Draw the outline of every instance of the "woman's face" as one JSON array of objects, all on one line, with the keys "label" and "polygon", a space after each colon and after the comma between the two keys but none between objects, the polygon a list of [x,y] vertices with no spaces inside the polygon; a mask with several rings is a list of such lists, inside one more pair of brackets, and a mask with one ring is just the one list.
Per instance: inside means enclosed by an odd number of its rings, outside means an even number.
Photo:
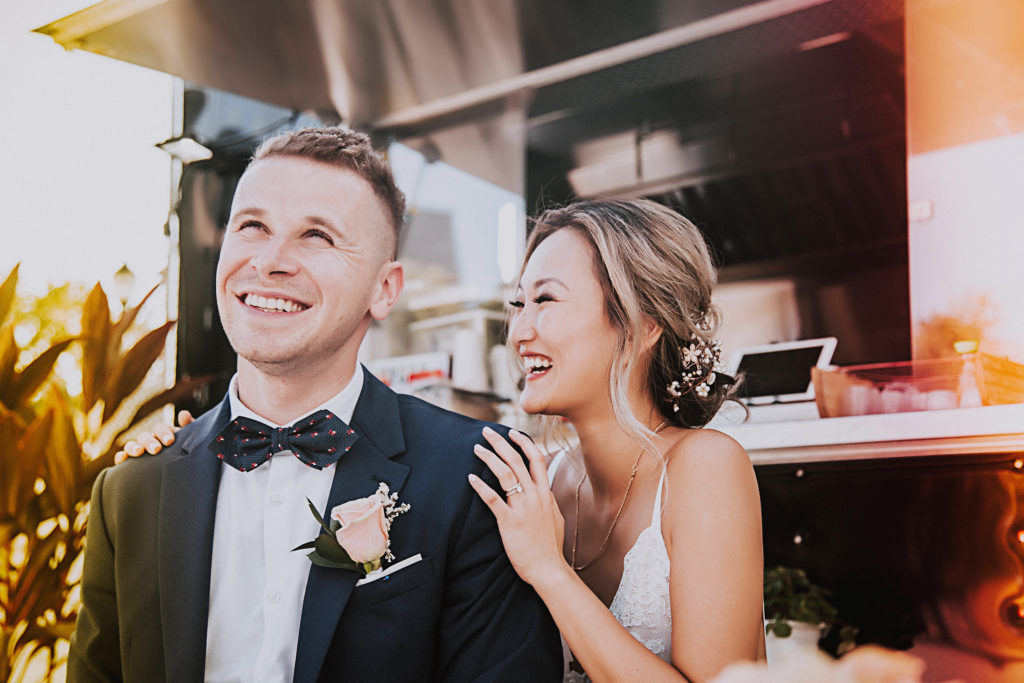
[{"label": "woman's face", "polygon": [[525,386],[520,398],[521,406],[527,413],[557,415],[573,420],[583,411],[601,403],[610,407],[608,382],[614,356],[617,334],[607,318],[604,295],[594,265],[594,252],[589,242],[575,229],[561,229],[541,242],[529,259],[512,303],[515,308],[511,319],[508,340],[518,354],[525,374]]}]

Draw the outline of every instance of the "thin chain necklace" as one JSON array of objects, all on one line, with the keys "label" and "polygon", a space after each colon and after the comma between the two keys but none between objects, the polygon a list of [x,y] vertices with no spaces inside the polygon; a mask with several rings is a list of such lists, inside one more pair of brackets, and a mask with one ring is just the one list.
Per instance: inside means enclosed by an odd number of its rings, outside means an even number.
[{"label": "thin chain necklace", "polygon": [[[571,551],[570,566],[577,572],[586,569],[597,561],[606,551],[612,534],[627,501],[631,488],[636,476],[641,458],[646,448],[642,447],[638,453],[633,464],[630,477],[622,500],[603,541],[596,555],[589,561],[580,565],[576,565],[576,558],[579,528],[580,524],[580,490],[587,477],[586,467],[584,467],[584,473],[575,490],[575,523],[573,543]],[[653,430],[656,435],[668,422],[668,417]]]}]

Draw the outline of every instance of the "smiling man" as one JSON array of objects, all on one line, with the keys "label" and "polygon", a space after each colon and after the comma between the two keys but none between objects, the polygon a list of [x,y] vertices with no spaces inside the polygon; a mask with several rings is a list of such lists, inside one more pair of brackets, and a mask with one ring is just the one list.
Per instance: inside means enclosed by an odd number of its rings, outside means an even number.
[{"label": "smiling man", "polygon": [[[238,184],[217,269],[217,302],[224,330],[238,355],[237,372],[222,403],[179,432],[176,444],[159,457],[137,459],[101,474],[93,490],[82,586],[82,606],[68,659],[69,681],[315,681],[319,680],[460,681],[558,680],[563,667],[555,625],[534,592],[516,576],[503,550],[494,519],[466,483],[468,473],[485,474],[472,446],[482,442],[481,423],[391,391],[357,364],[357,350],[372,320],[386,318],[403,288],[403,269],[395,257],[405,201],[386,165],[362,134],[339,128],[297,130],[264,142]],[[409,508],[390,528],[390,559],[375,575],[315,565],[297,548],[321,530],[308,508],[307,499],[326,517],[338,505],[373,495],[382,483]]]}]

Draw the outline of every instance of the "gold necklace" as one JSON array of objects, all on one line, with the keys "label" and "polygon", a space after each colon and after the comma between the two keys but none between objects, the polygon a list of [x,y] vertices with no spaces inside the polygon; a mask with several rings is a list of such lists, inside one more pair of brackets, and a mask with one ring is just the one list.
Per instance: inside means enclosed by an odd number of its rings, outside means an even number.
[{"label": "gold necklace", "polygon": [[[576,488],[575,495],[575,523],[573,544],[571,551],[570,566],[577,572],[586,569],[597,561],[606,551],[612,534],[626,503],[638,470],[640,460],[646,448],[642,447],[636,456],[623,498],[603,541],[597,553],[590,561],[580,565],[576,565],[576,557],[580,519],[579,513],[580,507],[580,490],[587,477],[587,473],[584,466],[584,474]],[[653,430],[656,435],[668,422],[668,417]]]}]

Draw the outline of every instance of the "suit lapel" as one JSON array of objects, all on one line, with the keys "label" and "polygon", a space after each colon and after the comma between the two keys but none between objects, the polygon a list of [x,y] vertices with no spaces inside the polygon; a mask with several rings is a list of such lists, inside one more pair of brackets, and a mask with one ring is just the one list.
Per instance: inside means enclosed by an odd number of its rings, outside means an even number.
[{"label": "suit lapel", "polygon": [[219,407],[200,417],[192,428],[180,438],[179,452],[166,455],[159,508],[158,535],[158,573],[165,666],[168,681],[202,681],[204,675],[213,533],[221,464],[205,447],[230,419],[230,408],[226,397]]},{"label": "suit lapel", "polygon": [[[353,415],[352,426],[360,437],[356,444],[338,461],[327,506],[323,513],[325,518],[333,507],[347,501],[372,495],[382,481],[387,483],[392,492],[399,492],[409,473],[409,468],[390,459],[405,449],[396,395],[364,369],[364,386]],[[311,683],[317,680],[338,622],[356,582],[361,577],[355,572],[311,565],[303,603],[294,678],[295,683]]]}]

